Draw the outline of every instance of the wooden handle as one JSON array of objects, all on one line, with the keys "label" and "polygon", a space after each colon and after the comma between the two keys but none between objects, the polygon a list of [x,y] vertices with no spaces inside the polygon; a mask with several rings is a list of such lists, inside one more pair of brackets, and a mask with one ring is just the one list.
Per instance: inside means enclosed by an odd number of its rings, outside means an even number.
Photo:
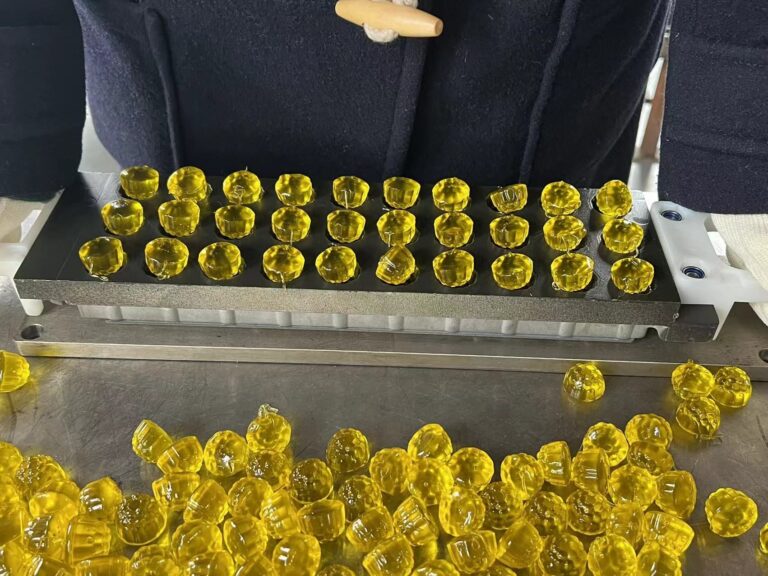
[{"label": "wooden handle", "polygon": [[440,19],[424,11],[414,8],[400,5],[387,1],[361,0],[338,0],[335,6],[336,15],[359,26],[366,24],[375,28],[395,30],[401,37],[438,37],[442,32],[444,23]]}]

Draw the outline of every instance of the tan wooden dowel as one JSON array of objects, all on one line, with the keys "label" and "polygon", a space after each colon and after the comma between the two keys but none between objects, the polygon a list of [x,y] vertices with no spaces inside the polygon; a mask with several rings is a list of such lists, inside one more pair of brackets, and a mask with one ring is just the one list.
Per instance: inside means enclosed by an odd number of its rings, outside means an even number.
[{"label": "tan wooden dowel", "polygon": [[365,24],[377,28],[394,30],[402,37],[435,37],[441,35],[443,28],[443,22],[438,18],[424,11],[411,7],[399,5],[386,1],[360,0],[338,0],[335,6],[336,15],[359,26]]}]

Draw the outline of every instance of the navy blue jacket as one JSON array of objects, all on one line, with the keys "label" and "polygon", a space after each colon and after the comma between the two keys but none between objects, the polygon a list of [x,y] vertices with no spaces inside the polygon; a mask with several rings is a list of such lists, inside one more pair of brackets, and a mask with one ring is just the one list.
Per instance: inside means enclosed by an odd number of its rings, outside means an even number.
[{"label": "navy blue jacket", "polygon": [[[360,29],[335,17],[331,0],[72,0],[26,0],[0,4],[0,195],[43,197],[70,180],[79,161],[86,78],[88,99],[99,138],[122,165],[149,163],[166,174],[178,165],[193,164],[220,175],[246,166],[263,177],[296,170],[324,180],[349,172],[376,181],[398,173],[428,181],[455,174],[475,184],[501,184],[522,181],[535,185],[562,178],[581,186],[627,177],[646,77],[656,59],[669,0],[535,0],[422,0],[420,6],[445,20],[445,32],[437,39],[401,39],[386,45],[373,44]],[[674,27],[661,179],[664,193],[688,206],[723,212],[768,211],[764,189],[768,168],[765,150],[768,127],[764,97],[752,99],[741,89],[765,90],[765,61],[765,10],[746,0],[679,0]],[[720,9],[728,6],[733,16],[723,20]],[[712,82],[722,74],[728,77],[728,85]]]}]

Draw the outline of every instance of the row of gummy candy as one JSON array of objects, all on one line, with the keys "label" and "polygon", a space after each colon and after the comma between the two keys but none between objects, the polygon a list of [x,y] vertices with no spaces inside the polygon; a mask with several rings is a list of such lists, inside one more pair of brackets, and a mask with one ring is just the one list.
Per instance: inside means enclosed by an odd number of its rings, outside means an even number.
[{"label": "row of gummy candy", "polygon": [[[542,207],[550,218],[543,227],[545,241],[553,249],[567,253],[554,259],[550,267],[555,287],[571,292],[585,289],[592,280],[594,261],[587,255],[569,253],[581,244],[588,233],[583,222],[570,214],[582,204],[578,190],[563,181],[549,184],[542,193]],[[262,256],[262,269],[269,280],[284,285],[300,277],[306,260],[295,244],[308,236],[311,217],[301,208],[315,198],[311,179],[301,174],[282,174],[275,184],[276,195],[285,205],[271,215],[272,233],[283,243],[270,247]],[[459,178],[447,178],[437,183],[432,190],[434,205],[445,212],[434,220],[435,238],[448,249],[433,259],[432,268],[438,282],[451,288],[469,284],[475,276],[474,256],[463,248],[473,236],[473,220],[462,212],[470,200],[470,187]],[[420,191],[419,183],[406,177],[393,177],[383,183],[385,203],[394,209],[385,212],[376,223],[381,240],[390,248],[378,261],[376,276],[389,285],[402,285],[412,280],[417,273],[416,261],[407,246],[416,236],[416,217],[405,209],[414,206]],[[211,189],[201,169],[183,166],[168,178],[168,190],[175,199],[162,204],[157,211],[160,224],[169,235],[179,237],[192,235],[199,225],[200,209],[196,203],[206,201]],[[144,200],[156,196],[160,180],[157,171],[147,166],[135,166],[121,172],[121,187],[127,196],[104,205],[101,216],[107,230],[116,235],[134,235],[144,224],[143,206],[136,199]],[[252,233],[256,214],[245,204],[258,202],[264,193],[258,176],[244,169],[227,176],[222,188],[230,204],[215,210],[216,226],[222,236],[238,239]],[[596,193],[597,208],[611,219],[602,232],[606,248],[621,254],[636,252],[644,237],[640,225],[621,218],[632,209],[632,194],[623,182],[611,180]],[[354,176],[342,176],[333,180],[333,200],[343,208],[329,213],[326,226],[330,238],[345,245],[361,238],[366,217],[352,209],[364,204],[370,187],[366,181]],[[529,221],[512,213],[526,206],[528,194],[524,183],[500,188],[489,195],[489,202],[503,215],[490,222],[490,235],[495,245],[508,249],[520,247],[529,235]],[[176,238],[158,238],[145,245],[145,261],[149,272],[163,280],[177,275],[186,268],[190,252],[185,244]],[[120,239],[102,236],[85,243],[80,249],[80,258],[90,275],[104,279],[122,268],[127,258]],[[199,252],[198,262],[205,276],[215,280],[232,279],[245,267],[239,248],[230,242],[214,242]],[[356,277],[360,270],[353,248],[335,245],[323,251],[314,262],[320,275],[327,283],[344,283]],[[527,255],[509,252],[499,257],[490,266],[495,283],[506,290],[518,290],[531,284],[534,263]],[[647,291],[653,280],[653,265],[634,256],[615,261],[610,274],[619,291],[635,294]]]}]

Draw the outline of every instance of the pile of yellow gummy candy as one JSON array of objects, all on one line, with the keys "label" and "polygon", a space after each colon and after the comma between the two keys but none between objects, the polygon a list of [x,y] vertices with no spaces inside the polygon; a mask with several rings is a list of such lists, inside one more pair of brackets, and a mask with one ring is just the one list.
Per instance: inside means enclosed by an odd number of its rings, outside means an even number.
[{"label": "pile of yellow gummy candy", "polygon": [[[672,427],[661,415],[637,414],[622,429],[603,421],[589,427],[575,456],[564,441],[547,442],[535,455],[514,452],[502,459],[497,480],[494,460],[477,446],[455,449],[449,435],[439,424],[429,423],[415,432],[405,448],[383,448],[372,454],[368,438],[359,429],[340,429],[329,439],[324,459],[294,459],[291,450],[292,423],[265,404],[242,435],[232,430],[218,431],[203,446],[195,436],[173,438],[155,422],[143,420],[133,433],[132,448],[139,458],[159,469],[150,493],[126,493],[108,476],[79,487],[64,468],[48,455],[24,455],[12,444],[0,442],[0,575],[49,576],[155,575],[224,576],[449,576],[580,575],[665,576],[682,574],[681,561],[695,534],[687,522],[698,499],[693,474],[676,468],[668,448],[673,439]],[[691,361],[675,369],[671,378],[676,392],[683,400],[676,419],[705,438],[715,431],[709,404],[746,405],[752,392],[748,375],[736,367],[723,368],[715,375]],[[706,498],[705,513],[712,532],[726,538],[741,536],[755,524],[759,513],[752,498],[734,488],[720,488]],[[574,398],[603,378],[593,364],[578,364],[566,373],[563,389]],[[15,366],[17,381],[25,380],[24,364],[12,363],[17,356],[2,352],[5,368]],[[768,554],[768,524],[760,533],[760,548]]]}]

